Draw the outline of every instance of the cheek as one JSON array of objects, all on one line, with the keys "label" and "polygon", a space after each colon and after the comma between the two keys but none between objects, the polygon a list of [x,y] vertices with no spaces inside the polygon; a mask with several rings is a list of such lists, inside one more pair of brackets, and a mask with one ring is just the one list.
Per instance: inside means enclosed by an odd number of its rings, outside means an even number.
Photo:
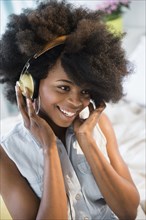
[{"label": "cheek", "polygon": [[41,106],[45,111],[48,111],[49,108],[49,113],[53,108],[54,110],[54,105],[55,107],[57,100],[55,99],[57,98],[52,95],[51,94],[47,95],[44,95],[40,96]]},{"label": "cheek", "polygon": [[48,108],[49,107],[53,104],[55,104],[56,98],[57,98],[54,93],[52,93],[49,89],[41,88],[40,87],[39,92],[41,103],[41,107],[44,108]]}]

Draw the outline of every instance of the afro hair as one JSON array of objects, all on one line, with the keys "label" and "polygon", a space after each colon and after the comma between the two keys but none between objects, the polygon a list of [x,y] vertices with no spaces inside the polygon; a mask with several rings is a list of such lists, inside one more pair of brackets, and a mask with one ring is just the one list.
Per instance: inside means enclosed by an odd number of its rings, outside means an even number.
[{"label": "afro hair", "polygon": [[124,77],[130,73],[130,69],[128,67],[128,62],[125,57],[125,52],[121,46],[123,35],[116,35],[110,32],[102,21],[101,16],[98,11],[94,11],[81,7],[77,8],[65,1],[49,0],[38,3],[36,9],[25,9],[20,15],[12,14],[9,19],[6,30],[0,41],[0,77],[1,83],[5,83],[5,94],[8,100],[15,104],[16,100],[14,89],[17,80],[19,79],[22,68],[29,58],[39,51],[43,49],[46,43],[50,42],[56,38],[63,35],[68,35],[67,39],[64,44],[54,48],[38,58],[30,67],[30,71],[33,77],[39,80],[46,77],[49,72],[49,70],[56,62],[59,57],[61,59],[61,63],[68,76],[74,80],[77,85],[88,84],[91,91],[91,95],[96,104],[102,100],[106,102],[116,102],[124,95],[122,85]]}]

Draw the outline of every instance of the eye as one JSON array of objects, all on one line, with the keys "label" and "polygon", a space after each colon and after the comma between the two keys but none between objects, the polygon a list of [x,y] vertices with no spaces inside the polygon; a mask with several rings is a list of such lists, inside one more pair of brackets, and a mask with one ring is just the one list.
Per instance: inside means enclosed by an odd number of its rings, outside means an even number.
[{"label": "eye", "polygon": [[87,97],[90,97],[90,91],[88,90],[83,90],[81,91],[82,95],[83,95]]},{"label": "eye", "polygon": [[64,91],[69,91],[70,89],[70,87],[69,86],[61,85],[63,86],[58,86],[59,90]]}]

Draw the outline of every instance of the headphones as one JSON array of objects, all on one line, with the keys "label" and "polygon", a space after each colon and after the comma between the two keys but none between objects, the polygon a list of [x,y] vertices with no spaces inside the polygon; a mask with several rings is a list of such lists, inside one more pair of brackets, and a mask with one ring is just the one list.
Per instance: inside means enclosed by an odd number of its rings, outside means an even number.
[{"label": "headphones", "polygon": [[27,87],[29,90],[31,99],[33,100],[37,98],[38,96],[39,84],[39,80],[34,79],[28,69],[29,69],[30,65],[30,61],[33,61],[33,59],[36,59],[42,55],[49,50],[55,47],[65,43],[66,39],[67,39],[67,35],[63,35],[48,43],[46,45],[44,48],[44,49],[37,53],[31,58],[27,61],[20,75],[19,82],[18,80],[18,85],[19,85],[23,95],[25,96],[25,88]]}]

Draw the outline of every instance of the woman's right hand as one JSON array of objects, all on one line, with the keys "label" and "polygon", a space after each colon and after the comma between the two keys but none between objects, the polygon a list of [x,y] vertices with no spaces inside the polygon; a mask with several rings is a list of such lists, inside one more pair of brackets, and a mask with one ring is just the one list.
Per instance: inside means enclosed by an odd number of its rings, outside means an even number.
[{"label": "woman's right hand", "polygon": [[16,84],[16,88],[15,86],[16,92],[17,104],[23,119],[24,125],[36,139],[42,146],[42,147],[44,150],[52,146],[56,143],[56,137],[52,129],[46,121],[38,115],[36,114],[34,106],[32,102],[29,93],[29,91],[26,87],[26,92],[25,90],[26,96],[26,104],[25,102],[20,88],[18,84]]}]

